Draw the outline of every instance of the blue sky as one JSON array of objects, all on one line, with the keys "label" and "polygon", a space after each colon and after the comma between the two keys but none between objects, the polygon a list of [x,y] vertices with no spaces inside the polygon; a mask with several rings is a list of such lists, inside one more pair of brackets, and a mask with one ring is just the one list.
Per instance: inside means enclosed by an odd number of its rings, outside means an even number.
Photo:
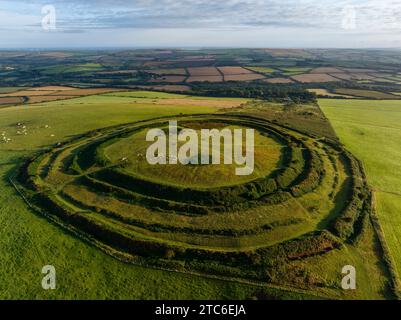
[{"label": "blue sky", "polygon": [[[282,47],[311,47],[367,48],[401,47],[401,0],[337,0],[217,0],[213,1],[205,0],[81,0],[42,0],[0,0],[0,48],[50,48],[83,47]],[[56,29],[48,30],[42,28],[42,19],[47,15],[41,11],[44,5],[54,6],[56,14]]]}]

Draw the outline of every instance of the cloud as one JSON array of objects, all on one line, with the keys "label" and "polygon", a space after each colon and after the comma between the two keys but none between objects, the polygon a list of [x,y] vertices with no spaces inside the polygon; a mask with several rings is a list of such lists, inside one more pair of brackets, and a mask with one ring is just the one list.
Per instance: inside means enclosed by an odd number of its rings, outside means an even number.
[{"label": "cloud", "polygon": [[[308,30],[314,30],[313,34],[334,33],[338,39],[344,32],[355,34],[362,33],[382,34],[386,32],[396,37],[401,29],[401,0],[264,0],[228,0],[222,1],[200,0],[58,0],[48,0],[46,4],[54,5],[57,13],[57,33],[88,33],[88,38],[94,31],[114,30],[118,32],[126,32],[130,30],[170,29],[177,33],[181,30],[214,30],[223,32],[256,29],[266,30],[267,34],[274,34],[273,29],[298,29],[300,34]],[[40,31],[42,15],[41,9],[44,2],[40,0],[21,0],[17,1],[4,0],[0,2],[0,26],[1,30]]]},{"label": "cloud", "polygon": [[[401,0],[338,1],[326,0],[321,1],[313,0],[232,0],[222,1],[200,0],[159,0],[113,1],[101,0],[83,1],[73,0],[69,1],[59,0],[54,0],[49,3],[56,7],[59,18],[59,26],[64,28],[73,29],[81,28],[86,30],[112,28],[189,28],[223,27],[232,26],[287,26],[327,28],[339,28],[344,17],[344,8],[351,6],[355,9],[358,22],[361,28],[367,26],[378,28],[384,28],[394,25],[394,21],[401,21]],[[39,13],[39,9],[44,2],[35,0],[31,1],[23,0],[16,6],[14,1],[3,1],[0,5],[0,11],[3,7],[17,14],[25,15],[34,10]]]}]

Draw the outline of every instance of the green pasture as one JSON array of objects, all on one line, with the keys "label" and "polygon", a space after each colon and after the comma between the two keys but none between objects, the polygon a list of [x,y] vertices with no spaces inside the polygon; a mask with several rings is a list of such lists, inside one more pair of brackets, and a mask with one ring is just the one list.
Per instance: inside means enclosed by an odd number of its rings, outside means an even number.
[{"label": "green pasture", "polygon": [[369,181],[376,194],[378,215],[389,247],[399,273],[401,276],[401,155],[400,143],[401,139],[401,101],[344,100],[335,100],[323,99],[318,101],[340,138],[349,150],[364,163]]},{"label": "green pasture", "polygon": [[[229,165],[223,163],[224,145],[220,144],[220,150],[215,150],[221,154],[220,161],[221,165],[205,165],[201,166],[193,165],[150,165],[146,160],[146,149],[155,142],[146,142],[146,130],[126,138],[120,140],[106,148],[105,153],[106,157],[114,164],[121,163],[121,159],[127,159],[127,163],[124,167],[128,172],[149,178],[153,181],[188,187],[203,188],[218,187],[245,183],[258,178],[262,178],[268,176],[277,168],[280,163],[281,151],[282,147],[277,142],[270,138],[266,137],[258,132],[255,132],[255,152],[254,157],[255,161],[254,170],[252,174],[248,176],[238,176],[234,174],[237,167],[244,167],[234,163]],[[198,151],[201,151],[201,133],[198,129]],[[210,156],[214,153],[211,145],[208,152]],[[180,142],[178,145],[178,150],[186,143]],[[167,147],[164,155],[167,159]],[[197,155],[197,162],[202,160]],[[237,126],[230,129],[240,129]],[[245,140],[242,145],[245,147]]]},{"label": "green pasture", "polygon": [[[84,98],[20,107],[13,107],[0,110],[0,133],[5,132],[13,141],[0,144],[0,173],[1,177],[0,212],[0,221],[2,232],[0,243],[0,298],[7,299],[192,299],[247,298],[259,289],[245,284],[238,284],[201,277],[154,270],[124,264],[106,255],[90,245],[85,243],[31,211],[9,183],[8,178],[25,157],[40,149],[78,134],[91,130],[112,125],[163,116],[192,112],[206,113],[216,111],[211,107],[189,109],[184,106],[158,106],[132,103],[125,98],[92,96]],[[57,272],[57,291],[44,291],[41,287],[42,267],[48,264],[55,265]],[[28,135],[17,135],[18,123],[26,124]],[[293,298],[299,297],[296,293]]]},{"label": "green pasture", "polygon": [[[0,298],[7,299],[192,299],[244,299],[252,297],[261,288],[245,282],[230,282],[193,275],[170,272],[128,265],[108,256],[97,249],[49,222],[29,209],[20,196],[10,184],[8,178],[26,157],[37,151],[82,133],[99,128],[153,118],[192,113],[212,113],[219,110],[214,107],[196,107],[191,109],[184,105],[150,103],[149,99],[185,99],[158,93],[128,93],[102,95],[40,104],[11,107],[0,110],[0,133],[12,140],[0,144],[0,173],[1,177],[0,212],[0,224],[3,228],[0,243]],[[339,298],[381,298],[384,280],[381,273],[373,262],[377,258],[362,254],[363,250],[372,253],[372,239],[367,239],[359,249],[348,246],[329,255],[299,262],[301,272],[306,272],[300,279],[308,278],[307,274],[320,274],[319,279],[310,279],[326,285],[326,289],[314,291],[304,285],[299,285],[311,294],[305,295],[295,290],[284,291],[276,287],[263,289],[266,295],[289,299],[314,298],[314,294]],[[249,219],[249,224],[270,215],[271,219],[284,213],[289,220],[295,207],[299,216],[311,217],[307,227],[311,230],[319,224],[323,225],[321,212],[327,209],[325,204],[319,204],[316,194],[310,194],[299,201],[290,204],[280,212],[265,212],[254,210],[254,219]],[[351,259],[361,268],[362,289],[355,293],[345,293],[338,290],[339,271],[342,264]],[[41,287],[42,267],[49,264],[55,266],[57,271],[57,291],[44,291]],[[215,226],[223,227],[227,224],[234,224],[238,217],[227,218],[223,216],[217,217]],[[293,269],[285,271],[282,283],[284,287],[298,276]],[[331,184],[329,179],[318,192],[328,192]],[[314,216],[306,211],[318,205]],[[395,127],[397,122],[392,116],[389,127]],[[22,126],[26,127],[26,135],[18,133]],[[385,230],[388,234],[395,227],[391,225]],[[391,184],[391,176],[386,184]],[[329,171],[331,166],[325,163]]]}]

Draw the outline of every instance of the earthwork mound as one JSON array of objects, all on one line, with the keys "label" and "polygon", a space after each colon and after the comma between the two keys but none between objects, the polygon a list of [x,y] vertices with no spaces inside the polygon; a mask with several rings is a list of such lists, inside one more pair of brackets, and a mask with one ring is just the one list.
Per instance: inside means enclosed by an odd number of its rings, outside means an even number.
[{"label": "earthwork mound", "polygon": [[341,247],[343,243],[357,239],[370,207],[370,193],[360,163],[336,142],[313,137],[256,117],[228,115],[179,116],[174,118],[181,128],[250,128],[255,129],[255,169],[253,175],[246,177],[236,176],[232,166],[206,165],[149,165],[144,155],[149,144],[145,139],[147,128],[165,128],[171,118],[157,119],[121,125],[94,131],[70,139],[34,156],[21,167],[17,179],[19,188],[31,205],[39,211],[115,256],[128,261],[175,270],[209,273],[231,277],[270,281],[280,267],[293,261],[321,255]]}]

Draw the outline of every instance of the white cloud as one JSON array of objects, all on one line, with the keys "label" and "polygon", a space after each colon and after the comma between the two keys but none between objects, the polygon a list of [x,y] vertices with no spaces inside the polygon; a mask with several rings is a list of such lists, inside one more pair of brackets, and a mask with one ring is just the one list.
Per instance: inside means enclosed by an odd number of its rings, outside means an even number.
[{"label": "white cloud", "polygon": [[[312,43],[316,46],[325,46],[324,36],[334,39],[339,47],[347,38],[366,39],[368,32],[374,41],[367,41],[380,46],[392,39],[392,43],[398,39],[401,28],[401,0],[290,0],[227,0],[223,1],[201,0],[91,0],[53,0],[48,2],[56,7],[58,20],[57,25],[59,38],[64,39],[63,33],[80,34],[80,38],[87,36],[87,44],[102,46],[105,37],[100,34],[108,34],[107,30],[113,30],[122,37],[133,33],[139,36],[155,30],[161,30],[172,38],[183,40],[189,32],[207,35],[210,43],[224,42],[222,37],[236,38],[237,46],[249,42],[248,38],[253,37],[251,33],[273,37],[277,34],[277,30],[286,30],[281,38],[283,46],[294,46],[301,36],[308,35],[315,38],[304,39],[305,43]],[[40,32],[41,8],[43,1],[35,0],[22,0],[18,1],[2,0],[0,4],[0,29],[20,31],[29,30],[37,32],[36,37],[49,38]],[[355,9],[355,28],[344,30],[344,10],[347,6]],[[276,39],[259,39],[260,45]],[[163,43],[166,38],[156,38],[151,41]],[[0,33],[0,42],[4,41]],[[18,32],[20,37],[24,32]]]}]

